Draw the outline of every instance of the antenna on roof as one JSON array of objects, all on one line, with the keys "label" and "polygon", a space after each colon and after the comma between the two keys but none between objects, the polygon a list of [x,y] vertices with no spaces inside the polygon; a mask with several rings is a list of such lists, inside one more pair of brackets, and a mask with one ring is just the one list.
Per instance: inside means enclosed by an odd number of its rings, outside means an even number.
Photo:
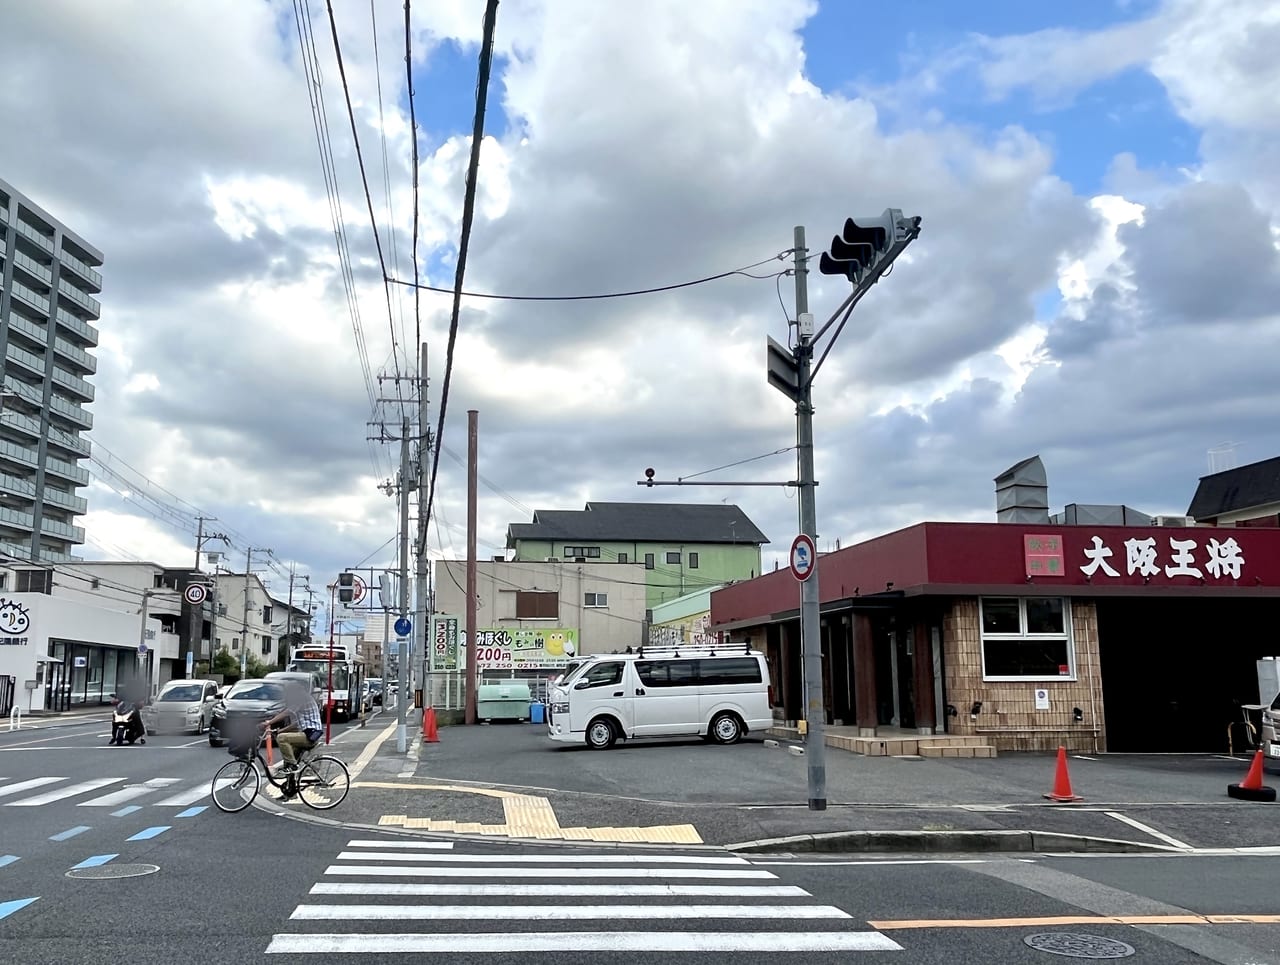
[{"label": "antenna on roof", "polygon": [[1209,470],[1211,474],[1228,470],[1236,467],[1236,452],[1240,443],[1232,442],[1223,442],[1211,448],[1207,451]]}]

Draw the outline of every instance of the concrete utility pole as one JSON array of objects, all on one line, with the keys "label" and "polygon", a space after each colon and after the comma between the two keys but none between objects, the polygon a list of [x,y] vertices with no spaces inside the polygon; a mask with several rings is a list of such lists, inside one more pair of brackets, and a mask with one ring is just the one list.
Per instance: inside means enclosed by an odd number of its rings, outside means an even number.
[{"label": "concrete utility pole", "polygon": [[466,601],[467,646],[466,651],[467,666],[465,700],[465,723],[474,725],[477,715],[477,691],[480,679],[480,670],[478,665],[476,588],[477,518],[478,434],[478,410],[468,410],[468,477]]},{"label": "concrete utility pole", "polygon": [[[406,414],[402,417],[401,438],[401,459],[399,495],[400,499],[400,583],[399,610],[400,616],[407,619],[409,615],[409,547],[410,543],[409,520],[410,478],[410,438],[411,424]],[[402,637],[398,634],[398,647],[397,750],[401,753],[406,752],[408,747],[406,719],[409,679],[409,662],[411,655],[408,650],[412,635]]]},{"label": "concrete utility pole", "polygon": [[[825,810],[827,805],[825,781],[825,710],[821,650],[818,559],[815,551],[812,574],[801,583],[801,624],[806,716],[805,754],[808,771],[809,810]],[[807,252],[804,226],[796,226],[794,230],[794,269],[798,343],[795,351],[800,392],[796,407],[800,530],[817,543],[812,394],[810,379],[813,334],[811,327],[800,323],[801,316],[809,313],[807,289]]]},{"label": "concrete utility pole", "polygon": [[240,671],[242,679],[247,671],[247,658],[249,650],[248,623],[250,584],[252,573],[252,557],[257,552],[272,552],[268,549],[249,547],[246,554],[246,570],[244,575],[243,600]]},{"label": "concrete utility pole", "polygon": [[416,477],[418,500],[417,536],[415,544],[415,575],[414,638],[418,643],[418,651],[421,661],[421,685],[424,697],[424,712],[430,702],[428,692],[429,670],[429,633],[431,616],[428,589],[427,519],[425,494],[428,486],[426,476],[431,448],[431,434],[428,427],[428,351],[425,342],[420,346],[419,389],[419,431]]}]

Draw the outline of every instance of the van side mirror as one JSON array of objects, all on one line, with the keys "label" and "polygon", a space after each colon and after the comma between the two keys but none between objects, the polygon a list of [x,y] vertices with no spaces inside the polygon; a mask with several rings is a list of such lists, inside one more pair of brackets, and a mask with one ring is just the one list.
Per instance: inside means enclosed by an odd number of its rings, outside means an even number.
[{"label": "van side mirror", "polygon": [[591,681],[586,678],[575,683],[573,687],[574,690],[584,690],[591,686]]}]

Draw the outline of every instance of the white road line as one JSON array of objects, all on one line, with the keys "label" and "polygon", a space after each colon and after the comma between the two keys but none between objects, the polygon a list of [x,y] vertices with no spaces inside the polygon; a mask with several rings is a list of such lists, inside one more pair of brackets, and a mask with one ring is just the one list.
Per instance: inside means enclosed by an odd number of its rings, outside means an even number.
[{"label": "white road line", "polygon": [[364,875],[388,877],[458,877],[469,878],[484,877],[504,879],[521,878],[644,878],[775,879],[774,875],[766,871],[730,869],[638,868],[564,868],[496,867],[436,867],[432,868],[354,865],[333,865],[326,868],[325,875]]},{"label": "white road line", "polygon": [[790,861],[757,860],[749,862],[753,866],[783,866],[806,867],[846,866],[909,865],[954,864],[969,864],[990,863],[990,859],[891,859],[873,860]]},{"label": "white road line", "polygon": [[80,794],[90,792],[99,788],[118,783],[125,779],[116,777],[96,779],[57,789],[34,797],[7,803],[6,807],[29,807],[38,806],[50,803]]},{"label": "white road line", "polygon": [[701,856],[648,854],[587,854],[583,855],[565,854],[424,854],[409,852],[377,851],[342,851],[336,860],[389,860],[452,863],[499,863],[506,862],[514,864],[575,863],[728,865],[744,866],[749,863],[742,857]]},{"label": "white road line", "polygon": [[598,952],[604,948],[611,952],[837,952],[902,950],[902,946],[881,933],[872,931],[800,932],[624,932],[393,934],[276,934],[267,949],[267,954],[452,953]]},{"label": "white road line", "polygon": [[652,920],[667,919],[847,919],[851,916],[838,908],[828,905],[697,905],[388,905],[376,904],[356,905],[336,904],[332,905],[299,905],[290,916],[292,920],[510,920],[533,921],[612,919]]},{"label": "white road line", "polygon": [[710,897],[759,898],[812,897],[803,888],[791,885],[696,885],[674,884],[609,884],[590,882],[579,884],[525,884],[521,883],[483,884],[461,883],[435,884],[395,882],[378,883],[364,882],[319,882],[310,889],[312,895],[441,897],[445,896],[525,898],[530,897]]},{"label": "white road line", "polygon": [[78,804],[82,807],[110,807],[125,803],[133,799],[164,788],[178,782],[179,778],[155,778],[138,785],[128,786],[124,788]]},{"label": "white road line", "polygon": [[66,780],[66,778],[60,777],[42,777],[24,781],[11,785],[0,788],[0,797],[10,796],[21,792],[25,790],[31,789]]},{"label": "white road line", "polygon": [[1107,815],[1176,848],[1187,850],[1191,850],[1193,846],[1170,836],[1128,816],[1118,812],[1106,811]]},{"label": "white road line", "polygon": [[434,842],[412,841],[401,839],[394,840],[378,839],[357,839],[348,841],[347,847],[423,849],[444,850],[451,850],[455,847],[453,842]]},{"label": "white road line", "polygon": [[203,799],[211,794],[212,781],[208,780],[200,783],[168,798],[153,803],[153,806],[187,806]]}]

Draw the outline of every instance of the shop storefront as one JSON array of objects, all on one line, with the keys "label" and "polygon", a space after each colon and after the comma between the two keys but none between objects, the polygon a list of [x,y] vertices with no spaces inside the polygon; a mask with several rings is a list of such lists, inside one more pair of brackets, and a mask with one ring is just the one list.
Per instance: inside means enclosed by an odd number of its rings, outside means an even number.
[{"label": "shop storefront", "polygon": [[155,655],[150,649],[145,656],[139,656],[135,648],[57,639],[50,639],[49,644],[50,656],[54,657],[46,684],[46,707],[50,710],[62,711],[85,705],[89,706],[109,704],[119,685],[140,677],[145,680],[152,680]]},{"label": "shop storefront", "polygon": [[[977,736],[1004,750],[1048,750],[1063,744],[1074,750],[1207,751],[1225,749],[1225,733],[1243,704],[1258,702],[1257,660],[1280,651],[1280,530],[1158,527],[1099,527],[1009,523],[925,523],[820,557],[818,570],[826,718],[870,737],[885,732]],[[711,629],[749,640],[766,653],[773,675],[776,718],[793,723],[803,714],[798,584],[787,569],[715,591],[711,599]]]}]

